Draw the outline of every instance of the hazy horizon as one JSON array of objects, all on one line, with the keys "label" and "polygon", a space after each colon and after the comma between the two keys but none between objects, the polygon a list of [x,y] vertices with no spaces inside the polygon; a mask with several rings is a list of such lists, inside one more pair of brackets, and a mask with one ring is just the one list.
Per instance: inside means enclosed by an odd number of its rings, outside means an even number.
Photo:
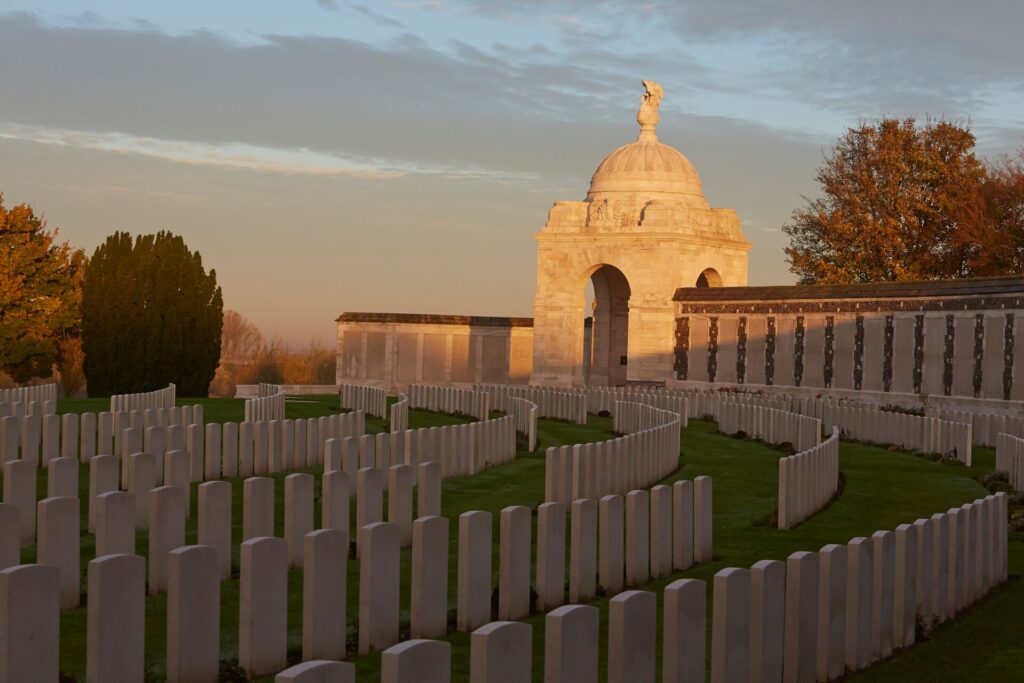
[{"label": "hazy horizon", "polygon": [[9,2],[0,14],[0,189],[6,204],[31,203],[66,240],[90,253],[112,231],[180,233],[218,274],[226,305],[255,322],[267,336],[295,343],[334,339],[333,321],[342,311],[363,311],[531,316],[536,232],[554,200],[584,198],[592,171],[615,148],[635,139],[642,77],[659,81],[665,90],[658,136],[684,153],[699,171],[711,206],[735,208],[750,243],[750,284],[790,283],[781,227],[805,195],[815,195],[814,173],[831,144],[849,126],[885,115],[970,119],[983,155],[1011,154],[1024,143],[1024,46],[1015,34],[1024,20],[1024,4],[996,0],[968,6],[950,2],[864,2],[855,7],[793,0],[774,4],[626,3],[436,0],[364,4],[327,0],[200,2]]}]

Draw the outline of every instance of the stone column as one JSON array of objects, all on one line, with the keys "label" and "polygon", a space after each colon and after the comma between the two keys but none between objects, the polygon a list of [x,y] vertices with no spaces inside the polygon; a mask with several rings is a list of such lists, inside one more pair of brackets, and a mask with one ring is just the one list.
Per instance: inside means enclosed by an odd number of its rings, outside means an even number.
[{"label": "stone column", "polygon": [[208,546],[186,546],[170,551],[167,600],[167,683],[188,683],[217,680],[219,673],[220,639],[220,589],[217,552]]},{"label": "stone column", "polygon": [[544,680],[559,683],[595,683],[598,679],[599,626],[599,612],[596,607],[579,605],[570,605],[557,608],[545,616]]},{"label": "stone column", "polygon": [[306,534],[314,530],[314,482],[312,474],[298,473],[285,476],[285,509],[284,532],[288,547],[289,565],[301,568],[303,555],[303,539]]},{"label": "stone column", "polygon": [[498,614],[500,620],[516,620],[524,617],[529,613],[530,603],[531,517],[530,509],[524,506],[510,506],[502,509],[500,518],[499,579],[499,595]]},{"label": "stone column", "polygon": [[432,640],[409,640],[389,648],[381,654],[381,683],[449,683],[451,676],[451,643]]},{"label": "stone column", "polygon": [[816,553],[800,551],[793,553],[787,558],[785,586],[785,632],[784,681],[816,682],[818,649],[817,642],[819,599],[819,561]]},{"label": "stone column", "polygon": [[445,636],[447,626],[448,552],[448,519],[443,517],[422,517],[413,522],[412,545],[411,595],[411,637],[416,638],[436,638]]},{"label": "stone column", "polygon": [[260,537],[246,540],[240,545],[239,620],[239,665],[252,677],[272,674],[286,666],[288,593],[288,567],[289,547],[285,539]]},{"label": "stone column", "polygon": [[538,506],[537,534],[536,588],[538,595],[538,609],[543,612],[564,604],[565,568],[565,507],[562,503],[548,502]]},{"label": "stone column", "polygon": [[327,528],[307,534],[304,539],[302,634],[302,656],[304,660],[327,659],[344,659],[346,651],[346,625],[348,536],[347,531]]},{"label": "stone column", "polygon": [[714,579],[711,683],[725,683],[747,679],[749,672],[748,650],[750,634],[750,616],[749,611],[751,592],[750,571],[746,569],[726,568],[716,573]]},{"label": "stone column", "polygon": [[41,564],[30,564],[11,567],[0,571],[0,636],[0,683],[32,682],[37,683],[58,683],[59,677],[60,571],[54,567]]},{"label": "stone column", "polygon": [[608,670],[608,683],[654,683],[657,621],[657,596],[651,592],[630,590],[619,594],[609,601]]},{"label": "stone column", "polygon": [[80,603],[80,547],[79,543],[80,513],[78,498],[46,498],[38,503],[38,522],[37,563],[56,567],[59,572],[60,600],[60,609],[68,609],[78,607]]},{"label": "stone column", "polygon": [[469,511],[459,516],[458,577],[457,625],[459,631],[470,631],[490,621],[491,608],[492,517],[491,513],[482,511]]},{"label": "stone column", "polygon": [[185,512],[183,491],[179,487],[162,486],[153,489],[148,493],[149,521],[149,539],[148,560],[149,564],[148,589],[151,596],[166,591],[168,580],[168,552],[185,545]]},{"label": "stone column", "polygon": [[532,659],[532,629],[530,625],[519,622],[507,622],[499,621],[487,624],[475,630],[471,635],[470,648],[470,683],[531,683]]},{"label": "stone column", "polygon": [[664,598],[663,654],[663,683],[704,683],[706,674],[706,586],[704,581],[690,579],[679,579],[665,587]]},{"label": "stone column", "polygon": [[570,566],[569,597],[570,603],[579,603],[589,601],[596,593],[597,555],[597,504],[592,498],[573,501],[571,512]]},{"label": "stone column", "polygon": [[243,481],[243,540],[259,537],[274,536],[274,480],[266,477],[253,477]]},{"label": "stone column", "polygon": [[120,491],[113,491],[97,496],[97,514],[95,538],[96,557],[115,554],[135,554],[135,525],[134,494]]},{"label": "stone column", "polygon": [[391,647],[399,638],[400,543],[398,527],[390,524],[376,522],[359,528],[361,553],[359,581],[360,585],[359,608],[359,654]]},{"label": "stone column", "polygon": [[100,556],[88,564],[87,640],[87,677],[90,683],[141,683],[145,677],[144,654],[145,614],[145,560],[139,556],[126,554]]},{"label": "stone column", "polygon": [[778,681],[782,679],[785,617],[786,613],[786,565],[780,561],[763,560],[754,564],[751,569],[751,604],[750,647],[749,654],[751,683],[758,683],[762,681]]},{"label": "stone column", "polygon": [[231,577],[232,557],[231,532],[232,528],[232,497],[231,484],[225,480],[202,483],[198,488],[198,510],[197,539],[200,545],[210,546],[217,549],[221,580],[227,580]]}]

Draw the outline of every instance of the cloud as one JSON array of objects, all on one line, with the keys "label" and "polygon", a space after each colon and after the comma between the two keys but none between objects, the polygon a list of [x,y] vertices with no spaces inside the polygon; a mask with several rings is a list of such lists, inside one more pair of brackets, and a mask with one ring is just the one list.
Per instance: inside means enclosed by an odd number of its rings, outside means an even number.
[{"label": "cloud", "polygon": [[366,5],[353,3],[349,6],[355,11],[374,22],[377,25],[390,28],[406,28],[404,23],[392,17],[376,12]]}]

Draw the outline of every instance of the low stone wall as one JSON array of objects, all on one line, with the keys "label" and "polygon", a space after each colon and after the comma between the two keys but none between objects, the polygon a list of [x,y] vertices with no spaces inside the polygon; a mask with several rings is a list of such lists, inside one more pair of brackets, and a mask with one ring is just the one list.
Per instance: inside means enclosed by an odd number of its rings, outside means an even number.
[{"label": "low stone wall", "polygon": [[812,516],[826,505],[837,492],[839,479],[838,455],[839,451],[839,429],[834,427],[831,436],[823,442],[797,454],[781,458],[779,462],[778,507],[778,529],[789,529]]},{"label": "low stone wall", "polygon": [[175,406],[176,394],[176,386],[172,383],[163,389],[141,393],[111,395],[110,400],[111,412],[117,413],[126,411],[162,408],[171,408]]},{"label": "low stone wall", "polygon": [[14,416],[19,417],[30,414],[56,414],[56,403],[59,393],[59,386],[55,383],[0,389],[0,417]]},{"label": "low stone wall", "polygon": [[720,431],[727,434],[736,434],[743,431],[747,436],[773,444],[790,443],[797,451],[805,451],[819,444],[821,439],[821,420],[788,411],[731,401],[722,404],[717,417]]},{"label": "low stone wall", "polygon": [[491,405],[493,409],[508,412],[508,399],[513,397],[524,398],[536,404],[539,417],[565,420],[579,424],[587,424],[587,398],[583,390],[569,389],[559,389],[537,386],[522,386],[487,384],[478,384],[473,386],[474,390],[485,391],[491,396]]},{"label": "low stone wall", "polygon": [[622,403],[616,408],[617,420],[616,431],[634,429],[639,430],[608,441],[547,448],[546,456],[545,500],[566,503],[580,499],[598,499],[606,495],[621,495],[633,489],[649,486],[669,475],[678,468],[680,440],[680,419],[678,414],[644,405]]},{"label": "low stone wall", "polygon": [[997,440],[995,469],[1007,473],[1010,486],[1017,491],[1024,491],[1024,439],[1010,434],[999,434]]},{"label": "low stone wall", "polygon": [[482,420],[488,419],[490,408],[490,396],[486,391],[440,386],[414,384],[409,387],[408,394],[411,408],[466,415]]},{"label": "low stone wall", "polygon": [[386,416],[387,397],[386,392],[380,388],[360,385],[342,384],[339,391],[340,406],[344,409],[362,411],[369,415],[381,418]]}]

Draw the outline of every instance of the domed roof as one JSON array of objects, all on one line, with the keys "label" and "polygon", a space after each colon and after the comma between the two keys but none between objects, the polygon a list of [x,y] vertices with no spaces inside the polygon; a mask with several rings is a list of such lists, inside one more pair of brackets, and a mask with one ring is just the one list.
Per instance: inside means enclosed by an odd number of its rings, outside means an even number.
[{"label": "domed roof", "polygon": [[664,92],[658,83],[644,80],[646,90],[636,119],[640,127],[640,134],[635,142],[621,146],[603,160],[592,177],[587,200],[614,199],[614,195],[631,194],[637,199],[655,199],[680,200],[691,205],[706,206],[700,178],[690,161],[679,151],[658,141],[655,129],[660,117],[658,110]]},{"label": "domed roof", "polygon": [[683,154],[671,146],[660,143],[650,130],[650,136],[644,135],[649,131],[641,131],[640,140],[621,146],[606,157],[597,168],[591,180],[588,198],[592,198],[599,193],[637,193],[647,195],[676,195],[703,196],[701,180],[695,168]]}]

